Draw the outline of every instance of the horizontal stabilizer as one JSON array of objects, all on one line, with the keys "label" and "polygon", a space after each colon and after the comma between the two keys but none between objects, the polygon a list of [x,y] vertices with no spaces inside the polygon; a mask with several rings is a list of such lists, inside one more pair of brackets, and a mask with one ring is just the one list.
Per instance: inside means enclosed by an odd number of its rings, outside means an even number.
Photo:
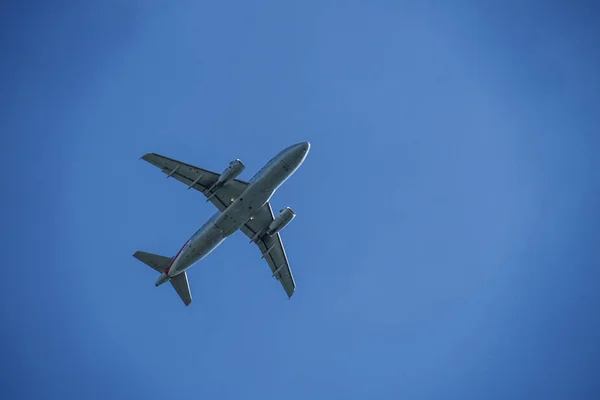
[{"label": "horizontal stabilizer", "polygon": [[158,255],[141,251],[137,251],[132,255],[136,258],[157,271],[158,273],[163,273],[169,265],[171,261],[171,258]]},{"label": "horizontal stabilizer", "polygon": [[172,276],[170,281],[172,285],[185,305],[188,306],[192,302],[192,298],[188,280],[186,272],[185,271],[173,277]]}]

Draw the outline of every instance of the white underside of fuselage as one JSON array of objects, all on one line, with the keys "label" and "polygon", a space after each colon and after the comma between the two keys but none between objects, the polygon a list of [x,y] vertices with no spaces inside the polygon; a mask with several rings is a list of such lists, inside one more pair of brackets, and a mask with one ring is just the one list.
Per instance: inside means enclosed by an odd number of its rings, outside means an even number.
[{"label": "white underside of fuselage", "polygon": [[259,210],[268,202],[275,192],[295,171],[299,167],[292,168],[281,159],[273,165],[258,179],[250,184],[245,191],[222,212],[217,213],[195,234],[191,237],[176,256],[168,272],[168,276],[172,277],[185,271],[208,255],[228,237],[239,229],[252,217],[253,213]]}]

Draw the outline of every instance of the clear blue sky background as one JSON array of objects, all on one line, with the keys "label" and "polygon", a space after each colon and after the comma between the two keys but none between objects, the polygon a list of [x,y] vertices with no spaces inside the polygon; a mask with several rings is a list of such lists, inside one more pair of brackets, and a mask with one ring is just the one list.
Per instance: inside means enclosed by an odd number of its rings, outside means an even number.
[{"label": "clear blue sky background", "polygon": [[[2,2],[0,28],[0,126],[3,164],[1,329],[0,334],[0,396],[4,399],[154,399],[177,398],[240,399],[600,399],[599,187],[600,65],[598,13],[591,2],[541,2],[381,1],[224,2],[114,1]],[[130,256],[138,249],[171,256],[214,211],[201,197],[137,158],[147,152],[157,152],[219,172],[235,157],[247,164],[241,178],[248,178],[283,147],[305,139],[313,144],[306,162],[273,199],[274,209],[291,206],[299,215],[282,234],[299,289],[289,301],[253,245],[239,232],[189,272],[194,301],[187,309],[169,286],[155,287],[156,273]]]}]

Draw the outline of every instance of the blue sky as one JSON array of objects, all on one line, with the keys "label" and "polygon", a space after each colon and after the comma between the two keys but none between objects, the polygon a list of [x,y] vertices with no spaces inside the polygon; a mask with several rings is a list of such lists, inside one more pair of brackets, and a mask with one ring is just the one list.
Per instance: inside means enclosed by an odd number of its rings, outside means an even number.
[{"label": "blue sky", "polygon": [[[4,283],[1,293],[0,388],[3,398],[118,399],[143,398],[377,399],[599,399],[600,350],[598,217],[600,96],[597,10],[587,2],[553,2],[540,7],[532,2],[448,2],[334,1],[272,2],[115,1],[17,2],[2,4],[0,93],[4,196],[2,219]],[[156,152],[219,172],[236,157],[247,165],[242,177],[247,179],[283,147],[307,139],[313,144],[305,164],[273,197],[274,209],[292,206],[298,216],[282,235],[299,288],[289,301],[257,251],[239,232],[189,272],[194,301],[187,309],[169,286],[154,287],[156,273],[130,256],[138,249],[171,256],[213,212],[213,205],[137,158],[147,152]]]}]

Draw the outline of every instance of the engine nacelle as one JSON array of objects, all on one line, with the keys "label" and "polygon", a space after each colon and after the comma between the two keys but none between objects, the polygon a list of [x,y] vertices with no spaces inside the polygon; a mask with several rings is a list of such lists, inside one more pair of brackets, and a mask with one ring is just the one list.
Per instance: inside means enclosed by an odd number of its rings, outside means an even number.
[{"label": "engine nacelle", "polygon": [[215,185],[215,186],[219,187],[223,186],[228,182],[235,178],[243,171],[245,167],[243,163],[238,159],[230,162],[228,166],[219,177]]},{"label": "engine nacelle", "polygon": [[279,215],[272,221],[268,228],[266,233],[271,236],[272,236],[279,232],[286,226],[295,218],[295,214],[291,208],[288,207],[282,210],[281,210]]}]

